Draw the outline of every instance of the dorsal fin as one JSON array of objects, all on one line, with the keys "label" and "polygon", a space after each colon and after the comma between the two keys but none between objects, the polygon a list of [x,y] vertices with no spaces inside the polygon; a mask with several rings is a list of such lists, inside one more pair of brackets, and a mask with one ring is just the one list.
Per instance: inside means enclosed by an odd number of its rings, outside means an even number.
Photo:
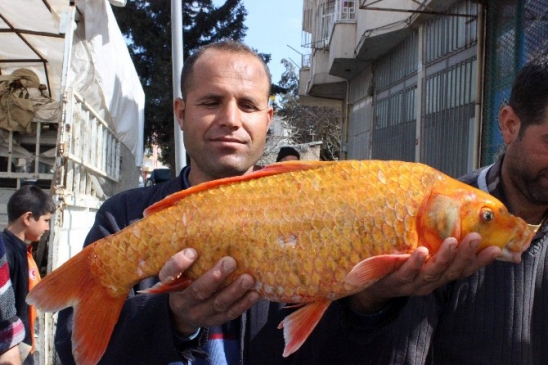
[{"label": "dorsal fin", "polygon": [[229,185],[235,183],[280,174],[297,171],[301,171],[319,168],[335,163],[334,161],[288,161],[271,164],[266,166],[262,169],[245,175],[219,179],[205,182],[181,191],[170,195],[147,208],[144,212],[144,217],[167,208],[174,205],[180,200],[192,194],[225,185]]}]

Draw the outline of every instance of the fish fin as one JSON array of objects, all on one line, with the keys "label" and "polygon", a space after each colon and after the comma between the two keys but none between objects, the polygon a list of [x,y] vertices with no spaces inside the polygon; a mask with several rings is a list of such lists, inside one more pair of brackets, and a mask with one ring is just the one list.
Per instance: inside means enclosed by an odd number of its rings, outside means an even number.
[{"label": "fish fin", "polygon": [[181,277],[170,279],[172,280],[164,280],[163,282],[159,282],[150,288],[139,291],[139,293],[150,294],[154,294],[167,293],[171,292],[178,291],[185,289],[192,283],[192,280],[182,276]]},{"label": "fish fin", "polygon": [[398,269],[410,256],[410,254],[390,254],[388,255],[378,255],[364,260],[355,265],[345,278],[345,282],[357,287],[364,288],[372,284],[381,278]]},{"label": "fish fin", "polygon": [[172,206],[189,195],[225,185],[229,185],[238,182],[251,180],[264,177],[297,171],[303,171],[323,167],[335,163],[334,161],[289,161],[271,164],[266,166],[262,169],[246,175],[232,177],[219,179],[206,182],[200,184],[170,195],[166,197],[162,200],[148,207],[144,212],[144,217]]},{"label": "fish fin", "polygon": [[286,357],[298,350],[309,336],[329,306],[332,301],[324,300],[321,300],[304,305],[304,307],[294,312],[288,316],[279,324],[278,329],[283,329],[284,333],[285,346],[283,356]]},{"label": "fish fin", "polygon": [[74,308],[72,341],[74,358],[77,364],[84,365],[97,364],[105,351],[127,295],[123,293],[116,297],[112,296],[100,282],[90,272],[90,264],[94,245],[90,245],[60,267],[44,277],[30,292],[26,299],[27,303],[34,305],[41,311],[54,312],[70,306]]},{"label": "fish fin", "polygon": [[304,306],[308,303],[294,303],[296,304],[292,304],[286,305],[282,308],[284,309],[288,309],[299,308]]}]

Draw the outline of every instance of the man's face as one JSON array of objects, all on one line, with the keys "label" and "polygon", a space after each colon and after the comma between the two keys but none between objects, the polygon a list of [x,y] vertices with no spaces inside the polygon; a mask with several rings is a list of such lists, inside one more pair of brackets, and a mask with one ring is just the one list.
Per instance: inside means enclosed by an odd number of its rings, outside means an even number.
[{"label": "man's face", "polygon": [[530,202],[536,205],[548,205],[548,108],[543,123],[539,125],[531,125],[524,131],[522,136],[515,135],[508,145],[504,163],[507,167],[508,175],[512,182]]},{"label": "man's face", "polygon": [[214,50],[208,50],[196,61],[190,86],[184,101],[178,100],[173,104],[183,133],[184,143],[191,160],[190,182],[194,185],[201,182],[219,178],[240,175],[252,170],[253,166],[263,154],[267,131],[274,111],[268,104],[269,81],[262,64],[252,56]]},{"label": "man's face", "polygon": [[29,211],[30,215],[28,222],[28,226],[25,233],[25,238],[29,241],[34,242],[39,241],[43,234],[50,229],[51,213],[46,213],[45,215],[41,215],[38,219],[34,219]]}]

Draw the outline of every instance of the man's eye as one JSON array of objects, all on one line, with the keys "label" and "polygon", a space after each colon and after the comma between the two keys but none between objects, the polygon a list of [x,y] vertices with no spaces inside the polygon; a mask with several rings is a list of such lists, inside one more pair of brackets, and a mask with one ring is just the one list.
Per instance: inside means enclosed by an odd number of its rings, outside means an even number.
[{"label": "man's eye", "polygon": [[240,106],[242,110],[250,111],[254,111],[257,110],[256,106],[253,104],[241,104]]},{"label": "man's eye", "polygon": [[207,107],[211,107],[216,106],[220,104],[220,102],[216,100],[204,100],[199,103],[199,105]]}]

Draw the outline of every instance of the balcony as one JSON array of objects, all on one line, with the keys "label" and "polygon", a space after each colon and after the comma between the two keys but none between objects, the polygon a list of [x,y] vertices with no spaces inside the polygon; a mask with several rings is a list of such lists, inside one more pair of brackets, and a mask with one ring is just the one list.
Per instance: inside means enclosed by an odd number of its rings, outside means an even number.
[{"label": "balcony", "polygon": [[332,73],[332,66],[335,62],[338,66],[341,59],[353,58],[356,34],[357,8],[357,1],[331,0],[322,2],[318,7],[313,1],[305,2],[304,19],[303,24],[305,45],[313,49],[309,68],[302,67],[300,74],[299,94],[320,98],[335,99],[344,99],[346,92],[346,84],[345,79],[348,75],[344,74],[345,67],[339,67],[341,72]]},{"label": "balcony", "polygon": [[443,15],[450,16],[469,16],[464,14],[454,14],[447,11],[458,0],[438,0],[424,1],[420,4],[416,1],[409,0],[405,1],[397,0],[360,0],[360,10],[365,10],[365,21],[367,28],[363,33],[356,48],[356,58],[366,61],[373,60],[378,58],[386,53],[392,48],[410,36],[416,26],[435,16]]}]

